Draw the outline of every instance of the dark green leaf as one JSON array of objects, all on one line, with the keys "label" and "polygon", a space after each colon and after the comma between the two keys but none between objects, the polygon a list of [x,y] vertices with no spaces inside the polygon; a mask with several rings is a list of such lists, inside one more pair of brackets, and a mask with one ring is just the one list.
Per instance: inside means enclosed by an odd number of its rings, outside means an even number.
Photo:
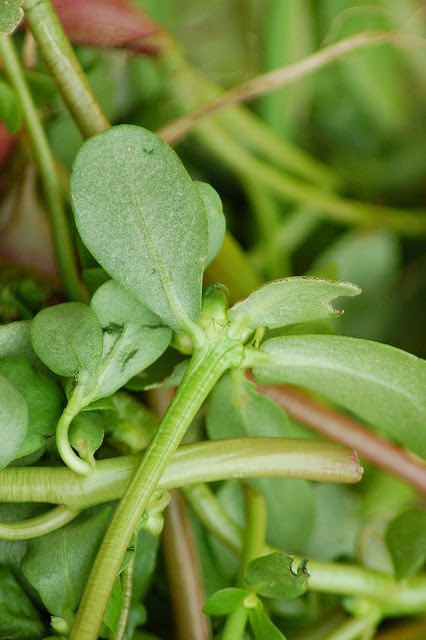
[{"label": "dark green leaf", "polygon": [[396,578],[402,579],[410,576],[417,572],[423,565],[426,560],[426,511],[421,509],[412,509],[397,516],[389,525],[386,534],[386,540],[392,559],[395,568]]},{"label": "dark green leaf", "polygon": [[254,367],[255,377],[263,383],[288,383],[305,387],[322,395],[339,405],[351,411],[389,437],[397,440],[420,455],[426,456],[426,394],[426,362],[394,347],[366,340],[337,336],[306,335],[274,338],[262,345],[262,350],[269,355],[269,362]]},{"label": "dark green leaf", "polygon": [[96,315],[90,307],[80,302],[69,302],[44,309],[34,317],[31,327],[31,336],[34,349],[41,360],[53,371],[59,375],[70,377],[75,376],[80,372],[85,371],[93,373],[97,370],[102,356],[102,330]]},{"label": "dark green leaf", "polygon": [[28,550],[21,564],[22,571],[26,579],[38,592],[40,597],[50,614],[62,617],[68,622],[77,607],[100,543],[105,532],[108,517],[109,509],[104,509],[97,513],[84,513],[69,524],[48,535],[30,540],[28,544]]},{"label": "dark green leaf", "polygon": [[264,611],[263,603],[259,601],[255,608],[249,609],[249,620],[254,636],[255,640],[286,640],[285,636],[280,631],[273,623]]},{"label": "dark green leaf", "polygon": [[117,627],[120,617],[123,602],[121,582],[119,576],[117,576],[114,583],[103,619],[103,622],[109,630],[115,633],[117,629]]},{"label": "dark green leaf", "polygon": [[222,616],[230,614],[241,606],[245,598],[250,595],[250,591],[238,588],[225,588],[213,594],[208,598],[203,607],[203,612],[208,615],[218,616]]},{"label": "dark green leaf", "polygon": [[7,640],[41,640],[45,634],[45,630],[37,610],[17,582],[11,570],[4,567],[0,567],[0,638]]},{"label": "dark green leaf", "polygon": [[23,11],[21,7],[23,0],[0,0],[0,37],[12,33],[17,27],[21,21],[23,16]]},{"label": "dark green leaf", "polygon": [[111,280],[101,286],[95,293],[90,304],[98,318],[103,330],[103,352],[102,361],[97,376],[95,396],[99,397],[111,395],[115,391],[120,388],[130,379],[159,358],[169,344],[172,333],[170,328],[162,326],[160,318],[119,284]]},{"label": "dark green leaf", "polygon": [[262,326],[270,328],[277,328],[301,322],[311,321],[336,315],[342,313],[333,307],[331,303],[336,297],[358,295],[361,291],[357,286],[351,283],[303,277],[292,277],[268,283],[257,289],[247,298],[233,306],[228,313],[232,323],[234,323],[234,331],[239,331],[248,327],[252,329]]},{"label": "dark green leaf", "polygon": [[219,195],[211,185],[203,182],[195,181],[195,184],[203,201],[207,213],[208,231],[208,253],[204,266],[208,266],[217,255],[222,245],[224,239],[226,228],[226,220],[223,211],[222,203]]},{"label": "dark green leaf", "polygon": [[263,597],[278,599],[294,599],[306,592],[308,585],[308,575],[304,562],[297,570],[293,570],[293,565],[296,559],[292,555],[282,552],[275,552],[268,555],[259,557],[251,562],[246,570],[245,579],[247,586]]},{"label": "dark green leaf", "polygon": [[207,218],[204,206],[197,190],[175,152],[151,132],[136,126],[125,125],[111,128],[91,138],[84,144],[75,161],[71,184],[72,199],[76,222],[84,243],[107,272],[159,315],[164,322],[176,330],[191,328],[200,315],[202,276],[207,250]]},{"label": "dark green leaf", "polygon": [[28,428],[28,408],[27,403],[24,397],[15,387],[12,383],[2,376],[0,376],[0,440],[2,444],[0,450],[0,468],[5,466],[18,456],[22,445],[26,437]]},{"label": "dark green leaf", "polygon": [[94,454],[101,445],[103,441],[104,436],[103,419],[101,411],[82,411],[74,418],[70,426],[69,435],[69,440],[72,447],[77,450],[80,457],[89,463],[93,462],[93,458]]},{"label": "dark green leaf", "polygon": [[[0,80],[0,121],[3,121],[10,133],[16,133],[19,127],[21,120],[21,111],[20,104],[17,99],[15,93],[8,84]],[[1,10],[1,0],[0,2],[0,12]]]},{"label": "dark green leaf", "polygon": [[22,395],[25,399],[28,407],[28,429],[27,434],[18,451],[16,457],[22,457],[30,454],[42,447],[48,438],[54,434],[57,422],[61,414],[63,395],[55,381],[50,377],[34,368],[28,361],[20,358],[0,360],[0,374],[9,380]]}]

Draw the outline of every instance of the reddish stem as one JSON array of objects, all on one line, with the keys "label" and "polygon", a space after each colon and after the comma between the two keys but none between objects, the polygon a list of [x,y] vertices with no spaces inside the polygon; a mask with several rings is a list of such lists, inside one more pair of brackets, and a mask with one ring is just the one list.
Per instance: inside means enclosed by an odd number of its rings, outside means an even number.
[{"label": "reddish stem", "polygon": [[390,442],[353,419],[336,411],[312,398],[306,393],[291,386],[279,385],[257,385],[258,390],[273,400],[279,405],[292,417],[303,424],[335,441],[357,450],[360,456],[407,482],[426,496],[426,467],[424,463],[409,452]]}]

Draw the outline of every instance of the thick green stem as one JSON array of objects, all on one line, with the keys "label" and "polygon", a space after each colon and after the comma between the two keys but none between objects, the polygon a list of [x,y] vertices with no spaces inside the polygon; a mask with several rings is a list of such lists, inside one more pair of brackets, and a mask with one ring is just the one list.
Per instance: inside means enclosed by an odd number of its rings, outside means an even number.
[{"label": "thick green stem", "polygon": [[7,540],[24,540],[39,537],[47,534],[69,523],[79,515],[79,511],[72,510],[63,506],[58,506],[45,513],[35,517],[22,521],[10,523],[0,523],[0,539]]},{"label": "thick green stem", "polygon": [[62,186],[56,170],[55,162],[30,92],[12,42],[11,38],[7,36],[0,36],[0,52],[9,81],[15,90],[22,107],[23,117],[34,152],[34,159],[39,169],[50,219],[58,269],[67,297],[72,300],[85,301],[87,296],[80,282],[74,251],[64,207]]},{"label": "thick green stem", "polygon": [[262,554],[265,544],[267,515],[265,499],[260,493],[249,485],[244,485],[245,511],[246,520],[243,535],[243,539],[242,550],[240,558],[240,565],[237,580],[237,586],[244,587],[244,576],[247,568],[250,562]]},{"label": "thick green stem", "polygon": [[144,457],[116,510],[111,524],[105,536],[92,569],[76,618],[71,635],[69,640],[96,640],[112,588],[128,544],[153,493],[172,456],[196,413],[215,383],[227,369],[239,365],[242,359],[242,346],[238,343],[224,339],[213,342],[208,342],[195,351],[189,367],[159,428],[145,453]]},{"label": "thick green stem", "polygon": [[[343,446],[315,440],[284,438],[242,438],[183,445],[173,455],[158,484],[158,489],[167,490],[196,483],[216,481],[231,478],[279,477],[298,478],[321,481],[354,483],[360,481],[362,472],[354,452]],[[140,461],[135,455],[98,461],[92,473],[83,477],[64,467],[55,468],[37,467],[21,468],[9,467],[0,471],[0,502],[46,502],[52,504],[62,504],[73,509],[84,509],[107,501],[119,499],[123,494]]]},{"label": "thick green stem", "polygon": [[223,630],[221,636],[221,640],[243,640],[244,634],[244,630],[246,626],[248,617],[248,609],[242,606],[241,606],[228,616]]},{"label": "thick green stem", "polygon": [[26,20],[42,54],[45,63],[56,83],[64,100],[83,136],[87,138],[108,128],[110,125],[90,87],[88,81],[55,13],[50,0],[25,0],[23,5]]}]

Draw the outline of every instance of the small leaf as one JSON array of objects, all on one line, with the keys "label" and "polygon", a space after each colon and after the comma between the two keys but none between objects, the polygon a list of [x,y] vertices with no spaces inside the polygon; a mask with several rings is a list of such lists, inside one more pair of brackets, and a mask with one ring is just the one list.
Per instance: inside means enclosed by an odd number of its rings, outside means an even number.
[{"label": "small leaf", "polygon": [[255,607],[249,610],[249,620],[254,636],[255,640],[287,640],[281,632],[273,623],[266,613],[265,613],[263,604],[259,601]]},{"label": "small leaf", "polygon": [[102,356],[102,330],[96,315],[89,306],[79,302],[70,302],[43,309],[34,317],[31,327],[31,336],[34,349],[41,360],[53,371],[59,375],[70,377],[75,376],[82,371],[93,373],[97,370]]},{"label": "small leaf", "polygon": [[23,457],[36,451],[45,444],[46,440],[55,433],[56,425],[62,410],[63,395],[59,387],[52,378],[45,374],[36,370],[29,362],[21,358],[11,358],[0,361],[0,374],[9,380],[25,399],[28,407],[28,428],[26,436],[15,457]]},{"label": "small leaf", "polygon": [[17,457],[20,449],[26,437],[28,428],[28,407],[25,398],[15,387],[15,386],[4,377],[0,375],[0,440],[1,444],[0,451],[0,468],[4,467]]},{"label": "small leaf", "polygon": [[103,329],[103,353],[97,381],[96,397],[108,396],[120,388],[134,376],[158,359],[168,346],[172,333],[170,328],[163,326],[159,317],[116,282],[110,280],[101,286],[95,293],[91,302],[91,306],[95,312]]},{"label": "small leaf", "polygon": [[141,451],[147,447],[158,425],[158,421],[152,413],[139,401],[133,396],[122,391],[116,393],[112,396],[112,400],[118,412],[118,419],[117,423],[112,430],[111,437],[113,441],[124,445],[129,449],[131,453],[136,453]]},{"label": "small leaf", "polygon": [[205,264],[206,268],[217,255],[222,245],[224,239],[226,228],[226,220],[223,211],[222,203],[219,195],[211,185],[203,182],[195,181],[194,183],[197,188],[202,199],[207,213],[208,233],[208,252]]},{"label": "small leaf", "polygon": [[72,200],[77,227],[86,246],[107,272],[162,318],[163,322],[178,331],[191,328],[200,315],[202,278],[207,249],[207,217],[203,203],[194,184],[175,152],[150,131],[130,124],[111,128],[89,139],[82,147],[75,161],[71,183]]},{"label": "small leaf", "polygon": [[208,615],[218,616],[222,616],[230,614],[241,606],[244,600],[251,593],[245,589],[235,588],[226,588],[212,594],[205,603],[203,607],[203,612]]},{"label": "small leaf", "polygon": [[0,0],[0,36],[10,34],[18,27],[23,17],[23,11],[21,7],[23,0]]},{"label": "small leaf", "polygon": [[40,361],[34,351],[32,346],[30,330],[31,328],[31,321],[17,321],[9,324],[0,326],[0,358],[17,357],[21,357],[25,358],[33,363],[37,362],[41,365]]},{"label": "small leaf", "polygon": [[29,599],[18,583],[14,575],[10,569],[4,567],[0,567],[0,637],[5,639],[22,640],[41,640],[45,634],[45,628],[41,621],[38,611]]},{"label": "small leaf", "polygon": [[247,298],[233,306],[228,313],[229,317],[238,329],[250,327],[252,329],[262,326],[270,328],[277,328],[296,323],[316,320],[337,315],[342,312],[332,306],[331,301],[337,297],[358,295],[361,291],[357,286],[351,283],[302,277],[291,277],[268,283],[257,289]]},{"label": "small leaf", "polygon": [[86,512],[67,525],[47,535],[29,540],[27,553],[21,563],[21,569],[26,579],[38,592],[42,601],[51,615],[59,616],[68,621],[77,607],[100,543],[105,532],[109,511],[108,507],[95,514]]},{"label": "small leaf", "polygon": [[69,441],[71,445],[78,453],[81,458],[87,462],[92,463],[94,458],[94,454],[102,444],[104,436],[104,430],[101,416],[99,421],[99,415],[103,412],[93,411],[82,411],[74,418],[70,426],[69,433]]},{"label": "small leaf", "polygon": [[245,579],[247,586],[263,597],[278,599],[294,599],[306,592],[308,585],[308,575],[304,562],[295,572],[292,567],[295,559],[293,555],[282,552],[276,552],[254,559],[249,565],[246,572]]},{"label": "small leaf", "polygon": [[371,341],[340,336],[307,335],[282,337],[269,340],[262,345],[262,352],[269,354],[269,362],[254,367],[254,374],[259,381],[265,383],[288,383],[304,387],[322,395],[338,405],[354,413],[385,435],[400,442],[422,456],[426,456],[425,426],[426,422],[426,362],[397,348]]},{"label": "small leaf", "polygon": [[418,508],[407,511],[399,515],[393,520],[389,524],[386,534],[386,540],[393,562],[397,579],[401,579],[406,578],[416,573],[424,564],[426,560],[426,511]]}]

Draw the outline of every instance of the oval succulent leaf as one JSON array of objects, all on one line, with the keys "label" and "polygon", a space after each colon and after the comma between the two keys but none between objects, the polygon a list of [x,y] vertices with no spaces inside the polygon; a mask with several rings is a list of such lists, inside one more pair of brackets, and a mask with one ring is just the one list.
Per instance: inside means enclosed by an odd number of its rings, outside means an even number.
[{"label": "oval succulent leaf", "polygon": [[419,455],[426,456],[426,361],[391,346],[361,339],[329,335],[283,336],[266,341],[258,355],[265,358],[264,363],[254,367],[255,378],[264,383],[288,383],[304,387],[322,395],[338,405],[352,412],[384,434],[410,448]]},{"label": "oval succulent leaf", "polygon": [[28,409],[26,401],[24,397],[15,387],[11,382],[4,377],[0,375],[0,435],[1,439],[0,458],[0,468],[2,468],[11,462],[17,455],[26,436],[28,427]]},{"label": "oval succulent leaf", "polygon": [[41,310],[34,318],[31,327],[31,337],[34,350],[42,361],[53,371],[59,375],[73,377],[83,370],[92,373],[97,370],[102,356],[102,330],[99,322],[93,310],[87,305],[77,302],[69,302]]},{"label": "oval succulent leaf", "polygon": [[302,563],[298,570],[294,572],[293,565],[295,559],[292,555],[282,552],[276,552],[256,558],[248,565],[245,576],[245,582],[247,586],[255,590],[259,595],[270,598],[281,599],[291,599],[296,598],[306,592],[308,585],[308,573],[306,570],[306,562]]},{"label": "oval succulent leaf", "polygon": [[23,0],[0,0],[0,36],[10,34],[17,28],[23,17],[23,9],[21,7]]},{"label": "oval succulent leaf", "polygon": [[101,397],[110,395],[160,357],[167,347],[170,341],[172,332],[170,328],[163,325],[159,317],[120,285],[113,281],[109,281],[100,287],[93,296],[91,304],[101,324],[103,331],[103,353],[102,360],[98,374],[96,397]]},{"label": "oval succulent leaf", "polygon": [[237,303],[228,312],[229,317],[236,328],[248,328],[255,329],[261,326],[265,326],[269,328],[277,328],[292,324],[316,320],[340,314],[341,312],[333,307],[331,303],[334,299],[340,296],[354,296],[361,293],[360,287],[352,283],[303,277],[290,277],[268,283],[257,289],[244,300]]},{"label": "oval succulent leaf", "polygon": [[91,138],[84,144],[75,161],[71,183],[71,193],[76,223],[84,243],[107,272],[159,315],[164,322],[176,330],[191,330],[200,313],[203,268],[207,252],[207,218],[202,200],[193,182],[175,152],[155,135],[141,127],[122,125],[108,130]]}]

